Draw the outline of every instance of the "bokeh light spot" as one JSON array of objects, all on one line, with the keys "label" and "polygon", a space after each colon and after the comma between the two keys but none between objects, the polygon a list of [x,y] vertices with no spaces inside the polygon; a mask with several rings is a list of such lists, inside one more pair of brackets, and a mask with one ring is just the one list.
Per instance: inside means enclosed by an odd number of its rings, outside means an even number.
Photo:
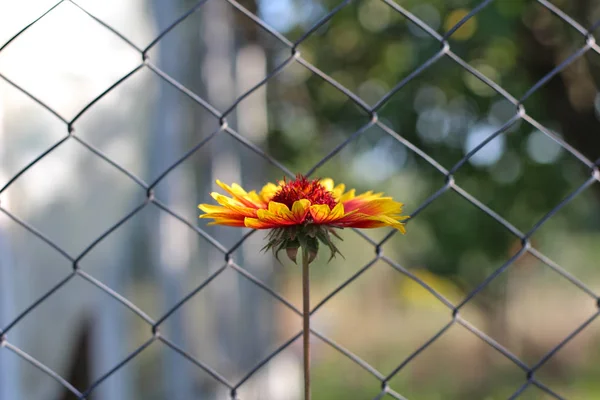
[{"label": "bokeh light spot", "polygon": [[[467,40],[473,36],[477,29],[477,17],[474,15],[468,19],[465,23],[452,34],[451,38],[458,40]],[[446,32],[450,31],[455,25],[470,12],[466,9],[461,8],[453,11],[447,16],[444,25]]]},{"label": "bokeh light spot", "polygon": [[[505,148],[505,139],[504,135],[500,134],[493,139],[475,153],[469,160],[470,163],[475,166],[489,166],[495,164],[501,158]],[[499,128],[499,127],[487,124],[479,124],[474,126],[468,134],[465,145],[465,154],[466,154],[473,150],[485,140],[496,132]]]},{"label": "bokeh light spot", "polygon": [[550,164],[556,161],[562,152],[562,147],[556,142],[542,132],[536,130],[530,134],[527,140],[527,151],[530,157],[536,162],[540,164]]}]

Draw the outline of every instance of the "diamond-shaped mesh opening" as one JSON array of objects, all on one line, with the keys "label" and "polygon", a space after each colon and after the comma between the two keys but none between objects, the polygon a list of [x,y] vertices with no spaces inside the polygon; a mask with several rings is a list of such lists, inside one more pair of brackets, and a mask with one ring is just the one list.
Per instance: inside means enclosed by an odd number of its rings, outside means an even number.
[{"label": "diamond-shaped mesh opening", "polygon": [[[396,92],[391,92],[382,99],[382,109],[378,112],[382,122],[397,132],[448,169],[460,168],[464,162],[463,158],[468,154],[475,163],[482,164],[494,160],[500,153],[505,141],[504,136],[513,132],[520,123],[517,113],[516,101],[507,93],[497,89],[493,80],[486,74],[474,74],[456,61],[456,55],[430,58],[426,69],[415,69],[406,79]],[[492,135],[495,139],[484,149],[471,156],[472,151],[478,150],[478,145]]]},{"label": "diamond-shaped mesh opening", "polygon": [[[427,324],[420,323],[421,315],[412,313],[403,296],[407,278],[382,261],[378,261],[374,266],[362,274],[360,278],[347,286],[338,294],[325,303],[313,317],[313,327],[360,357],[380,371],[391,371],[401,359],[408,357],[413,348],[425,337],[433,336],[450,318],[450,313],[433,316]],[[389,333],[403,331],[402,336]]]},{"label": "diamond-shaped mesh opening", "polygon": [[[307,37],[299,46],[301,57],[357,95],[366,103],[373,105],[410,71],[419,65],[421,58],[425,59],[436,53],[440,46],[439,42],[429,35],[421,35],[423,31],[388,4],[379,0],[364,0],[359,2],[351,3],[340,9],[329,21],[313,34]],[[378,38],[378,46],[367,46],[374,36]],[[323,46],[329,46],[333,51],[324,53],[317,50]],[[371,62],[365,63],[365,58]]]},{"label": "diamond-shaped mesh opening", "polygon": [[139,64],[139,55],[118,37],[92,20],[73,4],[64,2],[22,34],[3,50],[0,59],[0,72],[66,118],[72,118],[91,101]]},{"label": "diamond-shaped mesh opening", "polygon": [[[410,268],[425,268],[429,271],[453,279],[465,295],[472,290],[489,275],[519,250],[519,239],[495,219],[484,212],[459,194],[452,191],[443,194],[434,200],[409,223],[415,225],[415,237],[396,235],[392,236],[384,245],[385,254],[393,260]],[[440,238],[439,243],[420,246],[417,243],[430,237]],[[460,221],[473,220],[476,226],[468,227]]]},{"label": "diamond-shaped mesh opening", "polygon": [[[190,97],[147,68],[143,68],[103,97],[77,121],[75,135],[104,154],[109,159],[149,184],[160,177],[163,173],[199,142],[203,141],[219,127],[218,119]],[[145,155],[153,142],[163,140],[161,136],[170,138],[170,145],[163,147],[163,153],[150,162],[145,159]],[[195,125],[199,121],[203,122],[202,128],[197,129]],[[118,104],[118,112],[112,112]],[[194,118],[186,118],[191,113]],[[124,124],[127,119],[130,123]]]},{"label": "diamond-shaped mesh opening", "polygon": [[[460,325],[455,323],[432,343],[402,368],[389,382],[390,386],[408,398],[423,398],[434,397],[439,390],[443,390],[445,397],[449,399],[470,398],[484,398],[489,395],[495,398],[508,398],[514,390],[513,385],[524,380],[525,375],[520,368],[479,338]],[[469,372],[464,374],[452,367],[458,364]]]},{"label": "diamond-shaped mesh opening", "polygon": [[[237,119],[234,123],[240,135],[265,150],[271,156],[278,160],[286,160],[285,166],[300,171],[306,171],[323,158],[327,153],[354,135],[370,121],[368,113],[327,80],[315,74],[295,60],[291,60],[281,72],[271,78],[258,90],[253,92],[237,105]],[[314,112],[317,105],[322,112],[319,115]],[[343,114],[346,118],[339,120]]]},{"label": "diamond-shaped mesh opening", "polygon": [[[232,269],[228,268],[174,312],[165,321],[160,328],[164,335],[193,355],[218,371],[233,382],[242,378],[253,367],[296,334],[300,328],[300,319],[297,315],[252,282]],[[277,316],[278,323],[273,325],[261,324],[259,310],[270,309],[270,313]],[[207,323],[214,311],[215,302],[219,304],[221,318],[213,323]],[[219,327],[228,325],[229,317],[236,321],[235,328],[222,332]],[[260,329],[253,336],[249,335],[250,327],[256,323]],[[183,345],[172,336],[180,336],[180,340],[184,340],[189,344]],[[237,343],[236,347],[225,345],[232,340]],[[250,301],[241,300],[249,297],[254,300]]]},{"label": "diamond-shaped mesh opening", "polygon": [[[508,220],[511,224],[525,232],[531,229],[549,212],[566,197],[589,180],[589,170],[577,157],[561,146],[561,143],[553,139],[563,140],[560,133],[541,126],[541,130],[526,122],[513,125],[513,129],[501,134],[484,146],[463,166],[455,174],[456,179],[463,189]],[[486,130],[478,131],[474,129],[469,135],[485,137],[492,129],[481,135]],[[488,118],[491,119],[495,109],[493,105]]]},{"label": "diamond-shaped mesh opening", "polygon": [[[525,254],[511,265],[504,274],[496,278],[474,296],[461,310],[461,315],[528,365],[533,365],[558,344],[561,340],[595,314],[597,308],[594,300],[586,293],[530,254]],[[537,282],[535,288],[527,287],[523,282]],[[556,324],[557,315],[560,315],[561,324]]]},{"label": "diamond-shaped mesh opening", "polygon": [[[92,156],[91,152],[73,139],[69,139],[29,169],[5,191],[7,195],[22,198],[19,202],[12,202],[5,208],[33,225],[46,225],[50,221],[54,221],[66,230],[60,231],[44,228],[39,230],[72,255],[83,251],[86,247],[143,201],[143,194],[138,191],[138,185],[117,169],[98,157]],[[80,233],[76,239],[63,236],[73,228]],[[89,184],[102,189],[102,191],[92,195],[87,192]],[[134,195],[125,197],[112,196],[113,192]],[[41,205],[47,206],[46,212],[41,212]]]},{"label": "diamond-shaped mesh opening", "polygon": [[[162,37],[148,53],[151,63],[172,79],[180,83],[218,110],[227,114],[232,111],[238,98],[283,66],[285,59],[291,57],[289,46],[257,24],[228,2],[221,2],[216,4],[207,4],[188,16]],[[185,62],[174,62],[173,58],[161,56],[161,52],[165,52],[165,48],[169,48],[169,52]],[[223,25],[218,27],[205,23],[210,18],[223,20]],[[186,69],[200,59],[204,60],[192,71]],[[214,39],[209,45],[204,40],[204,36],[210,36]],[[235,46],[240,46],[239,52],[234,50]]]}]

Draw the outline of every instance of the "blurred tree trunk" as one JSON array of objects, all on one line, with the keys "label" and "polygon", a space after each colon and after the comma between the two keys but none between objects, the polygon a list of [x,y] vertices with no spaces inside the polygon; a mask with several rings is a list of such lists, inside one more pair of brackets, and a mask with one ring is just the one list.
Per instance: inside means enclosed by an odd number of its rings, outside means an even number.
[{"label": "blurred tree trunk", "polygon": [[[65,378],[68,382],[81,391],[86,390],[91,384],[90,369],[91,371],[91,343],[92,323],[90,318],[83,317],[79,327],[79,331],[76,337],[76,342],[71,354],[68,373]],[[77,396],[65,389],[59,400],[77,400]],[[93,394],[87,399],[92,399],[95,397]]]},{"label": "blurred tree trunk", "polygon": [[[600,80],[600,71],[597,65],[591,65],[590,60],[592,56],[600,60],[600,55],[594,54],[594,50],[589,50],[588,54],[578,59],[538,90],[543,95],[539,98],[543,103],[549,115],[554,117],[560,124],[565,140],[593,161],[600,159],[600,121],[594,107],[594,102]],[[521,26],[518,43],[520,47],[519,54],[523,55],[519,65],[523,66],[533,82],[539,81],[569,55],[577,49],[571,42],[581,46],[581,39],[575,40],[570,36],[550,41],[550,45],[539,42],[538,37],[543,37],[545,33],[534,26],[529,27]],[[592,7],[588,0],[573,1],[567,11],[576,21],[586,21],[587,14]],[[599,196],[600,188],[596,187]]]},{"label": "blurred tree trunk", "polygon": [[[177,229],[180,222],[163,212],[157,217],[153,216],[149,218],[148,233],[151,246],[151,262],[159,290],[164,296],[164,309],[168,309],[185,296],[185,282],[187,263],[190,252],[190,244],[187,236],[182,236]],[[150,140],[148,160],[148,168],[153,179],[164,171],[164,166],[180,157],[185,151],[182,131],[185,119],[181,104],[173,91],[160,91],[156,102],[154,115],[155,121]],[[169,350],[162,354],[162,388],[171,400],[185,400],[204,396],[198,392],[194,384],[192,367],[189,363],[183,362],[179,355]],[[189,62],[181,57],[180,48],[185,45],[185,35],[181,29],[174,29],[160,40],[157,61],[159,68],[168,71],[183,71]],[[187,166],[183,163],[170,173],[168,178],[155,188],[155,193],[158,199],[169,206],[187,204],[187,198],[191,197],[186,187]],[[167,337],[175,343],[185,349],[189,348],[190,340],[183,313],[175,313],[169,317],[169,323],[161,326]],[[180,16],[176,1],[152,1],[157,27],[167,27]]]}]

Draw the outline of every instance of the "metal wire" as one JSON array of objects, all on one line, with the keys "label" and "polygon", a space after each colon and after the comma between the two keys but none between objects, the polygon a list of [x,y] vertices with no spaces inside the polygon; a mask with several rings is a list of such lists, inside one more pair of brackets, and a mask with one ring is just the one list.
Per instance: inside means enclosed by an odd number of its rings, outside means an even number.
[{"label": "metal wire", "polygon": [[[514,400],[530,386],[535,386],[554,399],[564,399],[535,377],[536,371],[599,316],[600,309],[532,365],[523,362],[506,348],[478,329],[460,315],[461,309],[524,254],[530,254],[594,300],[600,308],[599,295],[551,259],[533,247],[529,239],[545,222],[588,187],[600,181],[599,160],[594,163],[549,130],[527,113],[523,102],[554,76],[589,51],[600,53],[592,33],[600,24],[599,20],[588,30],[546,0],[538,0],[539,4],[579,32],[586,42],[517,99],[454,53],[448,40],[451,34],[494,0],[485,0],[474,8],[443,36],[413,14],[391,0],[381,0],[394,10],[419,27],[440,45],[439,51],[415,69],[372,106],[327,74],[303,58],[298,46],[351,2],[346,0],[330,11],[293,43],[235,0],[226,1],[290,50],[290,55],[256,85],[238,97],[223,113],[152,63],[148,53],[166,34],[203,7],[207,0],[199,1],[165,29],[143,49],[136,46],[128,38],[72,0],[61,0],[25,27],[0,47],[0,52],[62,3],[72,3],[92,19],[89,23],[98,23],[140,54],[140,63],[81,109],[70,121],[47,104],[1,73],[0,78],[46,109],[65,124],[66,132],[64,136],[15,174],[0,190],[0,195],[28,170],[69,140],[78,142],[104,161],[114,167],[146,193],[146,199],[94,240],[80,254],[72,255],[29,224],[13,214],[0,203],[0,211],[51,247],[71,264],[73,270],[0,330],[0,351],[11,351],[51,377],[79,399],[87,399],[97,386],[158,340],[186,358],[230,390],[230,399],[238,399],[237,390],[281,351],[287,348],[302,335],[298,332],[245,373],[239,381],[232,383],[205,363],[160,334],[162,323],[227,269],[233,270],[297,314],[302,314],[293,304],[232,260],[231,255],[253,232],[246,235],[229,249],[193,223],[189,222],[155,197],[154,188],[171,172],[217,136],[228,135],[288,175],[294,176],[286,167],[230,127],[226,119],[242,100],[263,86],[292,63],[298,63],[337,89],[370,116],[370,120],[308,170],[308,175],[312,174],[340,151],[375,125],[436,169],[445,180],[445,184],[412,212],[411,222],[427,207],[446,192],[453,191],[493,219],[521,242],[520,250],[469,292],[461,302],[455,305],[414,274],[385,255],[382,247],[396,232],[392,232],[377,243],[365,235],[361,235],[375,250],[374,257],[353,275],[331,292],[312,309],[311,316],[379,261],[384,262],[429,292],[448,309],[449,322],[390,371],[379,371],[348,349],[316,330],[311,330],[312,334],[355,363],[381,382],[381,392],[373,394],[373,400],[390,396],[397,399],[406,399],[389,386],[389,381],[416,357],[440,338],[454,325],[461,325],[499,353],[511,361],[523,371],[523,384],[509,397]],[[149,184],[114,161],[93,145],[76,134],[76,122],[103,97],[141,70],[148,70],[205,109],[220,121],[220,127],[193,147]],[[151,203],[182,222],[224,255],[225,263],[155,321],[133,303],[79,267],[79,263],[96,246]],[[79,391],[57,373],[10,342],[10,332],[22,319],[77,275],[87,280],[139,316],[148,326],[151,337],[83,391]],[[589,169],[590,177],[537,222],[529,232],[523,233],[509,222],[459,186],[454,177],[455,173],[487,143],[521,120],[528,122],[552,139]],[[513,117],[448,170],[378,118],[377,112],[395,93],[443,58],[449,59],[484,83],[514,106]]]}]

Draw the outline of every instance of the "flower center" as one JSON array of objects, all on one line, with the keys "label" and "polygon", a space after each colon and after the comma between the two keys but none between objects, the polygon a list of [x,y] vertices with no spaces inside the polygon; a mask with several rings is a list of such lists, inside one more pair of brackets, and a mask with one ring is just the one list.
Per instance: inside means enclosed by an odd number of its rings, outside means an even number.
[{"label": "flower center", "polygon": [[294,181],[286,182],[284,177],[284,184],[276,193],[271,200],[272,201],[282,203],[286,205],[291,209],[295,201],[303,199],[308,199],[313,204],[326,204],[332,209],[337,203],[332,194],[324,186],[320,184],[318,179],[310,181],[305,177],[299,174]]}]

